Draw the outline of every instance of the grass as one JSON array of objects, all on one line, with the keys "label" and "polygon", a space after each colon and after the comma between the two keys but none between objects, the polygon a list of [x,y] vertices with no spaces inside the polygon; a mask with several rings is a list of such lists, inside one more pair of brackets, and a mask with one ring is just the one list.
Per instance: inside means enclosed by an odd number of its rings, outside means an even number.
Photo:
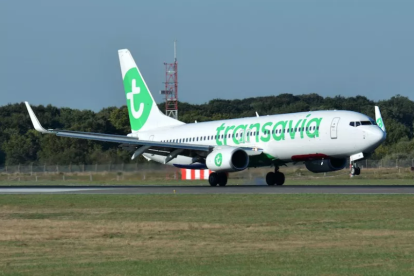
[{"label": "grass", "polygon": [[[34,175],[26,174],[0,174],[0,186],[33,185],[96,185],[208,185],[208,180],[192,181],[180,181],[181,176],[180,173],[169,170],[162,171],[153,171],[129,173],[116,172],[76,173],[50,173]],[[409,168],[401,168],[363,169],[361,175],[350,179],[348,170],[344,170],[333,172],[316,174],[311,172],[300,166],[294,167],[280,168],[285,173],[286,179],[286,185],[414,185],[414,172]],[[257,168],[229,174],[229,185],[266,185],[265,181],[265,177],[268,172],[274,170],[271,168]]]},{"label": "grass", "polygon": [[407,195],[132,195],[128,196],[112,195],[0,195],[0,275],[226,275],[412,275],[414,271],[414,217],[412,211],[414,197]]}]

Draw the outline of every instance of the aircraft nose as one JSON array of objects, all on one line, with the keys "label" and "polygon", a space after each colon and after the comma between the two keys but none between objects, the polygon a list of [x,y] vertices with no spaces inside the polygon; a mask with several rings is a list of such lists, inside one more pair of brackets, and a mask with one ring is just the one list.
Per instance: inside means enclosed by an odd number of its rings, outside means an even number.
[{"label": "aircraft nose", "polygon": [[384,142],[386,137],[386,133],[383,131],[378,127],[376,128],[374,128],[370,135],[372,141],[375,146],[379,146],[382,142]]}]

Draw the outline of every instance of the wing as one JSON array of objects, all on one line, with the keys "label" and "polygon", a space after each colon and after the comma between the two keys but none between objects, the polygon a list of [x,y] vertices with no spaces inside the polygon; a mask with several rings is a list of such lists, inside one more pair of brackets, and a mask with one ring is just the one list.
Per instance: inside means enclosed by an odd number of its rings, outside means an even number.
[{"label": "wing", "polygon": [[[119,144],[135,146],[135,152],[131,159],[133,159],[145,152],[150,152],[167,156],[165,163],[174,158],[179,154],[183,154],[188,155],[189,152],[199,152],[203,156],[207,155],[217,146],[194,144],[161,142],[157,141],[141,140],[135,137],[107,134],[84,132],[64,130],[47,129],[43,128],[32,109],[29,103],[25,102],[27,109],[33,125],[36,130],[44,134],[53,134],[60,137],[64,137],[82,139],[93,140],[97,141],[118,143]],[[263,151],[257,148],[241,147],[249,156],[260,155]]]}]

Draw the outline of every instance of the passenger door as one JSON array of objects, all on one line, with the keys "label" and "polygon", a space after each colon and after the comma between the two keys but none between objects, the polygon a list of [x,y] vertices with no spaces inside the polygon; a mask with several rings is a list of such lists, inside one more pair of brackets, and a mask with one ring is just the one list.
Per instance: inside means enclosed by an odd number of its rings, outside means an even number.
[{"label": "passenger door", "polygon": [[337,139],[337,135],[339,134],[337,134],[338,124],[340,119],[339,117],[335,117],[332,121],[331,125],[330,130],[331,139]]}]

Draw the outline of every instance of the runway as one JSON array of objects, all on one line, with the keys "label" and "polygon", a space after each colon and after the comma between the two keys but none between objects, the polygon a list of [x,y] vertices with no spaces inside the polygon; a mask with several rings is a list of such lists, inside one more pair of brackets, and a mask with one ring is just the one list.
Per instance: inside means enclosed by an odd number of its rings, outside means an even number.
[{"label": "runway", "polygon": [[126,194],[124,195],[133,194],[414,194],[414,185],[343,185],[339,186],[319,185],[269,186],[243,185],[241,186],[211,187],[209,186],[6,186],[0,187],[0,194]]}]

